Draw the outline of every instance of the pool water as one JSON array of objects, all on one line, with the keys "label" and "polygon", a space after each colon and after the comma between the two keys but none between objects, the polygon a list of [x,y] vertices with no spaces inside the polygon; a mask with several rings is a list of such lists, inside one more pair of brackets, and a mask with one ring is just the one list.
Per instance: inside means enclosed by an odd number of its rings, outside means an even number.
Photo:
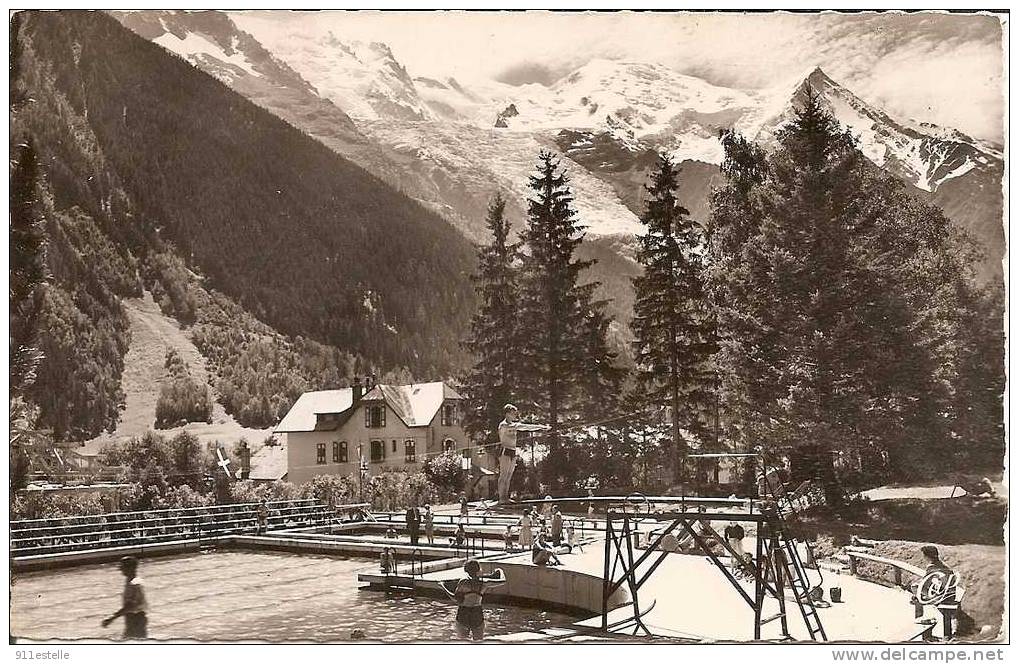
[{"label": "pool water", "polygon": [[[454,604],[450,600],[358,589],[357,572],[377,570],[374,560],[280,553],[219,552],[143,559],[140,567],[149,605],[149,635],[152,639],[214,641],[346,641],[354,629],[362,630],[366,640],[393,642],[448,640],[453,637]],[[119,608],[123,579],[114,563],[16,575],[11,588],[11,635],[35,640],[118,639],[123,629],[122,619],[105,629],[99,622]],[[486,605],[486,634],[499,635],[569,625],[578,618],[538,608]]]}]

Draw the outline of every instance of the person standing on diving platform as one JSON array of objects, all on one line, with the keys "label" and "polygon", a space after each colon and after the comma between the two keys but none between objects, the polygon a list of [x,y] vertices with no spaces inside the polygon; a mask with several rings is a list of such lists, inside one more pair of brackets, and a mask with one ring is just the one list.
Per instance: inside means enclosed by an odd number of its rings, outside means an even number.
[{"label": "person standing on diving platform", "polygon": [[498,425],[498,431],[500,444],[499,453],[499,462],[500,472],[498,484],[500,503],[508,502],[512,476],[516,465],[517,441],[517,432],[522,431],[548,431],[551,427],[541,424],[534,424],[518,422],[519,410],[512,404],[505,404],[504,409],[504,420]]}]

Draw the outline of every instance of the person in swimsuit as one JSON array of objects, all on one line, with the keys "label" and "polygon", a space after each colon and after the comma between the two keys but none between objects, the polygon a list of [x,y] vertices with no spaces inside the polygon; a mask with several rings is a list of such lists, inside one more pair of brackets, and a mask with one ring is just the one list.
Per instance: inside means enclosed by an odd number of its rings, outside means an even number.
[{"label": "person in swimsuit", "polygon": [[512,476],[516,465],[517,441],[517,432],[522,431],[546,431],[551,429],[548,425],[522,423],[517,421],[519,414],[517,407],[512,404],[505,404],[504,409],[504,420],[498,425],[498,432],[500,445],[499,452],[499,461],[500,473],[498,483],[499,501],[503,503],[508,502]]},{"label": "person in swimsuit", "polygon": [[260,502],[257,511],[257,520],[256,535],[262,535],[266,534],[267,530],[269,514],[269,509],[267,499],[263,498]]},{"label": "person in swimsuit", "polygon": [[125,620],[123,639],[142,639],[147,638],[147,603],[142,580],[137,576],[138,560],[133,556],[125,556],[120,559],[119,568],[125,579],[125,584],[122,597],[122,607],[115,613],[102,621],[102,626],[107,627],[118,617],[123,616]]},{"label": "person in swimsuit", "polygon": [[502,569],[496,569],[493,574],[486,576],[481,575],[481,565],[476,559],[470,559],[463,565],[467,577],[457,581],[454,592],[450,592],[445,583],[439,584],[447,594],[457,602],[457,610],[455,620],[455,631],[458,639],[472,639],[476,641],[484,639],[485,623],[483,608],[483,594],[489,589],[506,583],[507,579]]}]

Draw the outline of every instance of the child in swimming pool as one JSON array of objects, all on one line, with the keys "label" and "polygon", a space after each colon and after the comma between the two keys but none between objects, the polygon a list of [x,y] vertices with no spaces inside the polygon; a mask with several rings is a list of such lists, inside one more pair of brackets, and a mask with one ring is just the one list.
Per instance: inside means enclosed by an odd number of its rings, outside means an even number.
[{"label": "child in swimming pool", "polygon": [[455,589],[451,592],[445,581],[440,585],[447,594],[456,601],[458,607],[455,620],[455,629],[457,638],[479,640],[484,639],[485,621],[482,605],[484,593],[491,588],[504,584],[507,580],[502,568],[498,569],[491,575],[482,575],[480,563],[473,558],[464,563],[464,570],[467,576],[456,582]]}]

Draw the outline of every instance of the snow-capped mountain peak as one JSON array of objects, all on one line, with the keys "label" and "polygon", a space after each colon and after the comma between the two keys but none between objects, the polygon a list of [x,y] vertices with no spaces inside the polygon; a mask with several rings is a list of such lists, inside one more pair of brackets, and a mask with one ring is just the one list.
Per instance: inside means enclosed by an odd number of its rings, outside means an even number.
[{"label": "snow-capped mountain peak", "polygon": [[373,120],[389,118],[404,120],[435,120],[436,116],[422,99],[413,79],[406,69],[395,57],[388,45],[379,41],[366,42],[342,39],[332,32],[316,35],[300,32],[279,33],[261,36],[268,48],[302,74],[321,94],[355,118],[361,120]]},{"label": "snow-capped mountain peak", "polygon": [[173,10],[150,12],[110,12],[123,24],[135,32],[187,60],[233,88],[245,79],[262,79],[273,84],[311,94],[317,93],[313,87],[296,72],[274,56],[249,34],[239,29],[227,15],[214,11],[189,11]]},{"label": "snow-capped mountain peak", "polygon": [[335,137],[319,110],[299,112],[310,100],[300,94],[274,106],[265,102],[258,85],[269,76],[271,60],[254,56],[240,39],[203,26],[178,31],[172,21],[151,20],[150,34],[135,30],[179,53],[212,74],[234,80],[228,84],[302,128],[451,219],[473,240],[486,237],[482,221],[489,198],[497,188],[512,202],[506,213],[519,224],[525,210],[513,201],[525,200],[527,178],[539,149],[554,149],[563,154],[574,184],[578,208],[590,235],[630,234],[641,229],[636,216],[642,207],[642,186],[658,155],[666,154],[683,165],[683,196],[698,218],[707,214],[707,199],[723,155],[718,132],[731,128],[764,145],[774,145],[777,132],[793,117],[809,89],[858,140],[861,151],[873,163],[919,189],[997,252],[1000,241],[1002,150],[956,130],[894,117],[813,65],[766,89],[734,89],[679,72],[663,63],[593,59],[549,85],[534,83],[512,85],[486,77],[453,79],[447,72],[415,71],[412,63],[401,63],[385,42],[348,40],[339,34],[281,29],[281,24],[242,13],[226,17],[253,35],[312,90],[355,118],[357,135]]},{"label": "snow-capped mountain peak", "polygon": [[786,84],[761,92],[762,112],[757,113],[760,124],[754,132],[753,121],[744,123],[742,130],[764,144],[773,142],[777,131],[793,117],[796,108],[801,107],[810,89],[816,94],[822,106],[836,118],[842,126],[859,138],[859,148],[869,160],[923,190],[932,192],[947,181],[965,174],[974,168],[989,165],[1001,156],[987,146],[955,130],[947,130],[928,123],[918,124],[896,120],[879,108],[866,102],[830,77],[819,67],[814,67],[790,87]]}]

